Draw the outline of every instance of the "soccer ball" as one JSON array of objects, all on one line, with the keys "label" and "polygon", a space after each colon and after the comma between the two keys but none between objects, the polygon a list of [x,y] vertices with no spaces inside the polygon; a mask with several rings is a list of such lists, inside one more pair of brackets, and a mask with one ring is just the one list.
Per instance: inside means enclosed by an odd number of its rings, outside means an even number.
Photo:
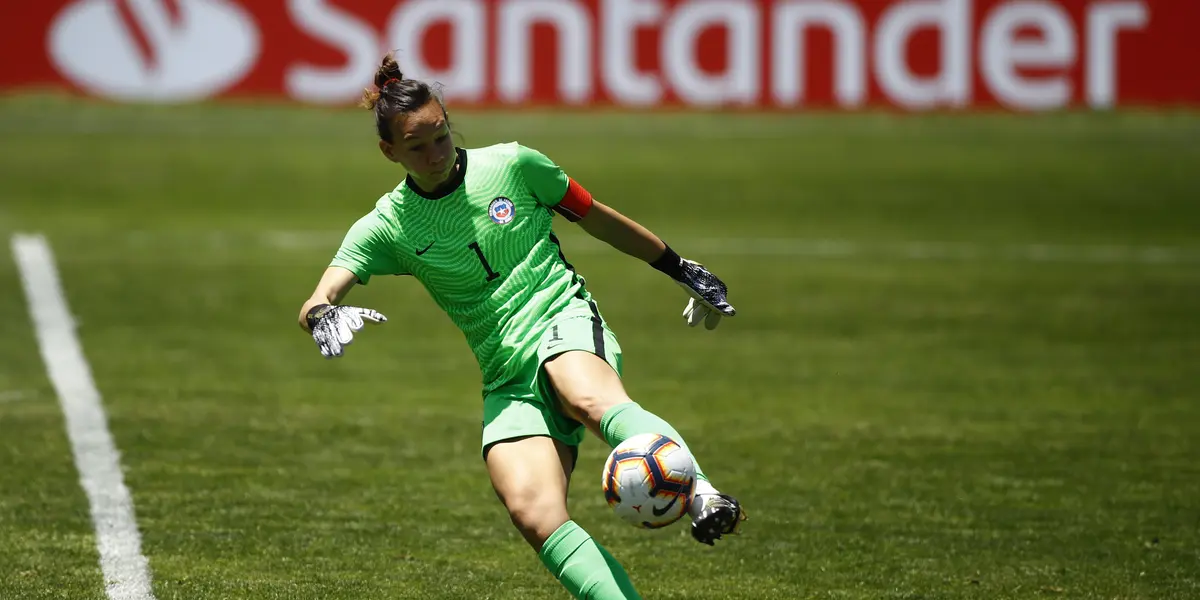
[{"label": "soccer ball", "polygon": [[695,489],[696,478],[694,462],[689,452],[674,440],[658,434],[648,433],[630,437],[614,448],[606,461],[603,472],[603,489],[606,500],[620,518],[636,526],[646,528],[660,528],[673,523],[688,513]]}]

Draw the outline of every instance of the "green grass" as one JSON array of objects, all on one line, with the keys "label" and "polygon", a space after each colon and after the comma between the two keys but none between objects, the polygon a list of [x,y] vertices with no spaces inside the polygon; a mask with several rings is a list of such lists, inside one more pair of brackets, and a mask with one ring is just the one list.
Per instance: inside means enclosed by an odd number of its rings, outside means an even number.
[{"label": "green grass", "polygon": [[[613,518],[598,492],[603,443],[585,442],[570,499],[573,516],[623,562],[646,598],[1191,598],[1200,596],[1200,175],[1200,116],[1182,113],[939,116],[496,113],[451,114],[468,147],[515,139],[546,152],[603,200],[639,220],[726,279],[739,315],[712,334],[683,326],[681,293],[657,272],[598,246],[561,221],[565,251],[584,275],[623,344],[629,393],[681,430],[718,486],[741,497],[751,513],[744,535],[711,549],[692,542],[681,525],[657,532],[636,531]],[[360,336],[343,361],[324,361],[293,321],[346,227],[402,176],[377,154],[367,113],[268,106],[119,107],[40,96],[0,100],[0,232],[41,231],[49,237],[125,470],[158,599],[562,598],[566,595],[523,543],[491,491],[478,452],[480,407],[477,367],[460,335],[412,280],[380,280],[350,297],[390,316],[389,324]],[[0,258],[0,411],[0,598],[104,598],[87,505],[6,243]]]}]

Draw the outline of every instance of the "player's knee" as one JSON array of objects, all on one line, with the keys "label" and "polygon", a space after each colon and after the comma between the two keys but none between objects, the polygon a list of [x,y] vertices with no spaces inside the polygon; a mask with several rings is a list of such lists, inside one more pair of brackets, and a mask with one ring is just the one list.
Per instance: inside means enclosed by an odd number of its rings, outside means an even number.
[{"label": "player's knee", "polygon": [[587,423],[599,423],[604,414],[610,409],[620,404],[631,402],[630,398],[623,394],[600,394],[584,393],[565,399],[568,414],[577,420]]},{"label": "player's knee", "polygon": [[532,487],[527,487],[508,493],[502,500],[514,525],[530,543],[537,547],[559,527],[569,519],[564,500],[553,493],[549,493]]}]

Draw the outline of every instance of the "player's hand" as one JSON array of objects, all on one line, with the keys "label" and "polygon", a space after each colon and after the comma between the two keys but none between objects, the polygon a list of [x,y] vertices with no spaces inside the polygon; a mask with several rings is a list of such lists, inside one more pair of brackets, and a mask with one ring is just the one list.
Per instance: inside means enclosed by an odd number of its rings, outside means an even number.
[{"label": "player's hand", "polygon": [[387,321],[386,317],[375,310],[350,306],[322,305],[311,308],[306,317],[314,340],[323,356],[328,359],[342,356],[344,347],[352,343],[354,333],[361,330],[366,322],[382,323]]},{"label": "player's hand", "polygon": [[718,326],[722,317],[730,317],[736,314],[734,307],[727,302],[727,287],[720,279],[700,264],[686,259],[680,259],[680,273],[676,281],[691,297],[682,315],[692,328],[704,321],[706,329],[713,330]]}]

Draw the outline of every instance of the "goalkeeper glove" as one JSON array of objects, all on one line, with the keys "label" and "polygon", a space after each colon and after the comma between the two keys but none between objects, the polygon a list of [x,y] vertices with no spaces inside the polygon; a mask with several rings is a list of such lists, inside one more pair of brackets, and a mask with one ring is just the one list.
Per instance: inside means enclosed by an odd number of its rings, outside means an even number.
[{"label": "goalkeeper glove", "polygon": [[688,293],[691,298],[682,314],[689,326],[694,327],[703,321],[707,330],[711,330],[717,327],[722,317],[736,315],[736,309],[726,301],[727,289],[724,283],[701,264],[682,258],[668,246],[662,255],[650,265],[668,275]]},{"label": "goalkeeper glove", "polygon": [[306,313],[306,320],[314,340],[323,356],[328,359],[342,356],[345,346],[353,342],[353,334],[364,327],[364,320],[379,323],[386,322],[386,317],[375,310],[349,306],[332,306],[325,303],[313,307]]}]

